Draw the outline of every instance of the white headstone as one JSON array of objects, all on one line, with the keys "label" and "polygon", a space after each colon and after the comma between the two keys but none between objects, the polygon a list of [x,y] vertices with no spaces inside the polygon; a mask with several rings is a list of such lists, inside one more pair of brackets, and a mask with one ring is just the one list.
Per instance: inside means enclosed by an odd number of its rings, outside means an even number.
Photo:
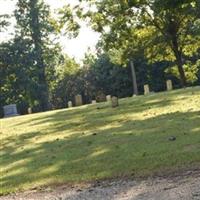
[{"label": "white headstone", "polygon": [[92,104],[96,104],[96,100],[92,100]]},{"label": "white headstone", "polygon": [[32,108],[30,106],[28,109],[28,114],[32,114]]},{"label": "white headstone", "polygon": [[68,101],[68,108],[74,107],[73,106],[72,101]]},{"label": "white headstone", "polygon": [[107,101],[111,101],[111,95],[107,95],[106,98]]},{"label": "white headstone", "polygon": [[173,88],[172,81],[170,80],[168,80],[166,81],[167,91],[173,90]]}]

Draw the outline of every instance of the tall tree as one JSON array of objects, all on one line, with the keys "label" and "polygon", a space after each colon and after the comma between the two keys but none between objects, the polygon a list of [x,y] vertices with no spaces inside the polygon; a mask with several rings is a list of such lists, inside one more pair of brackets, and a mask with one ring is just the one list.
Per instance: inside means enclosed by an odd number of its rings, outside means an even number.
[{"label": "tall tree", "polygon": [[31,43],[27,40],[21,40],[21,38],[16,38],[8,42],[0,43],[0,78],[1,76],[0,85],[0,101],[1,115],[3,114],[2,111],[3,106],[9,104],[16,103],[21,114],[26,113],[27,107],[31,105],[34,98],[35,90],[34,86],[35,86],[34,80],[31,75],[34,71],[31,68],[33,61],[31,58],[30,54],[27,49],[31,48]]},{"label": "tall tree", "polygon": [[[150,34],[153,39],[150,44],[153,48],[157,47],[158,51],[158,55],[161,55],[170,61],[174,61],[177,66],[181,81],[182,86],[187,86],[187,78],[185,73],[184,66],[189,57],[194,55],[200,46],[199,39],[200,39],[199,34],[195,34],[193,30],[196,28],[196,23],[198,19],[198,12],[197,7],[200,2],[193,0],[179,0],[171,1],[173,0],[168,0],[164,2],[160,0],[156,0],[152,3],[148,2],[142,6],[144,14],[141,18],[143,23],[147,26],[147,30]],[[163,51],[162,54],[159,49]]]},{"label": "tall tree", "polygon": [[[96,1],[90,0],[82,0],[85,2],[89,3],[91,9],[88,10],[81,8],[82,13],[81,17],[88,18],[92,27],[96,31],[100,32],[104,35],[109,34],[111,38],[115,38],[113,44],[117,43],[122,35],[125,36],[121,42],[125,43],[131,39],[132,35],[129,30],[136,32],[137,38],[133,38],[138,41],[138,45],[145,45],[145,53],[148,59],[153,58],[156,62],[164,60],[174,62],[177,67],[182,86],[186,86],[187,82],[187,78],[185,72],[184,67],[190,57],[194,56],[197,51],[200,47],[200,35],[196,31],[199,27],[198,23],[199,17],[199,0],[167,0],[163,2],[163,0],[122,0],[115,1],[109,0]],[[106,44],[110,44],[109,39]]]},{"label": "tall tree", "polygon": [[54,31],[53,27],[50,22],[50,10],[48,6],[44,4],[43,0],[18,0],[17,4],[17,8],[15,12],[15,15],[17,22],[18,37],[21,37],[23,41],[24,38],[28,39],[32,44],[30,49],[27,49],[30,53],[34,61],[33,66],[34,69],[38,69],[35,72],[35,77],[33,77],[36,81],[37,93],[36,98],[39,104],[40,109],[44,111],[49,108],[48,86],[47,82],[46,77],[47,66],[45,62],[45,52],[50,45],[50,36]]}]

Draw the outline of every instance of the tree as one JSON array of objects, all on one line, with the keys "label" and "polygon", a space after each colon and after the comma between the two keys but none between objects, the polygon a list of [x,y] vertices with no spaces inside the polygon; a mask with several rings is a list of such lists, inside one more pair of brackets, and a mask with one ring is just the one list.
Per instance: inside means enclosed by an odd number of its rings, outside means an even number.
[{"label": "tree", "polygon": [[[28,107],[31,103],[33,98],[34,92],[34,80],[31,75],[34,71],[31,68],[33,61],[30,56],[29,52],[27,51],[31,46],[30,41],[26,40],[21,40],[21,38],[15,38],[15,39],[5,43],[1,43],[0,48],[0,78],[1,76],[0,85],[1,85],[0,90],[1,91],[0,96],[0,106],[2,110],[3,105],[9,104],[16,103],[21,113],[26,113]],[[1,110],[0,114],[3,114]]]},{"label": "tree", "polygon": [[9,19],[9,15],[0,15],[0,32],[3,30],[5,30],[9,24],[8,19]]},{"label": "tree", "polygon": [[[85,0],[84,2],[90,3],[90,10],[80,9],[83,13],[80,17],[88,18],[93,29],[103,34],[101,36],[107,36],[106,44],[110,46],[110,42],[115,45],[118,43],[120,44],[129,41],[133,34],[137,36],[133,40],[137,41],[137,45],[143,45],[145,49],[145,54],[148,59],[156,62],[165,61],[170,61],[176,64],[179,74],[182,86],[186,86],[187,79],[185,74],[184,65],[186,64],[190,57],[194,56],[197,51],[200,47],[199,38],[200,36],[197,30],[199,30],[199,0],[167,0],[164,2],[161,0],[147,0],[143,1],[129,0],[117,0],[119,1],[105,0],[99,1]],[[132,41],[129,46],[133,44]]]},{"label": "tree", "polygon": [[[161,53],[158,49],[157,55],[161,56],[165,59],[169,61],[174,61],[178,67],[179,72],[182,86],[186,86],[187,79],[185,73],[184,69],[184,65],[188,59],[188,57],[193,56],[200,47],[199,39],[199,35],[195,34],[193,30],[197,21],[198,17],[198,12],[196,8],[198,1],[189,1],[185,0],[181,1],[176,1],[168,0],[163,3],[163,1],[158,0],[151,3],[149,2],[142,6],[145,18],[144,20],[144,16],[142,20],[147,27],[147,31],[149,31],[150,35],[153,40],[150,44],[154,50],[156,47],[164,52]],[[152,13],[151,15],[150,9]]]},{"label": "tree", "polygon": [[34,62],[32,66],[35,72],[35,77],[34,77],[37,89],[36,95],[36,99],[38,102],[40,110],[46,111],[49,107],[49,101],[48,86],[47,82],[46,77],[47,66],[45,62],[45,51],[48,51],[50,44],[52,45],[50,40],[50,36],[54,31],[53,27],[50,22],[50,14],[49,7],[44,4],[43,0],[18,0],[17,4],[17,8],[15,12],[15,16],[17,21],[17,31],[18,29],[17,35],[23,39],[28,39],[32,44],[30,49],[27,49],[30,53]]},{"label": "tree", "polygon": [[[55,75],[54,80],[51,80],[50,86],[50,92],[51,96],[50,101],[53,109],[58,108],[62,108],[66,107],[67,103],[67,101],[72,100],[75,95],[81,91],[77,91],[77,87],[75,86],[78,81],[77,76],[77,74],[79,71],[80,66],[79,65],[75,60],[64,54],[60,60],[60,61],[55,70],[54,77]],[[80,82],[76,85],[81,86]]]}]

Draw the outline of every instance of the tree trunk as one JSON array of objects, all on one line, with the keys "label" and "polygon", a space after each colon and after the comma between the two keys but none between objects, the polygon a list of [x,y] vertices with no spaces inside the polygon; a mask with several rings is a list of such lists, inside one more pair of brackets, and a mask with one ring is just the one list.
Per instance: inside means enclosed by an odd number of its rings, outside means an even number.
[{"label": "tree trunk", "polygon": [[43,58],[42,58],[37,59],[39,60],[38,64],[39,70],[39,88],[40,92],[39,90],[40,97],[39,95],[40,106],[42,110],[43,111],[47,111],[49,108],[49,96],[47,83],[46,79],[45,70],[45,65],[43,61]]},{"label": "tree trunk", "polygon": [[177,37],[174,37],[172,41],[172,49],[176,58],[176,64],[177,64],[180,77],[182,87],[186,87],[187,86],[187,82],[185,74],[183,67],[182,54],[181,50],[179,50],[178,44]]},{"label": "tree trunk", "polygon": [[39,22],[39,10],[37,6],[38,0],[31,0],[31,12],[30,10],[31,18],[31,22],[30,26],[32,31],[31,34],[33,42],[35,46],[35,60],[37,61],[38,71],[38,98],[41,110],[43,111],[47,111],[49,108],[49,102],[48,87],[46,79],[46,72],[45,74],[46,69],[45,62],[44,63],[42,44],[43,46],[42,35],[41,30]]},{"label": "tree trunk", "polygon": [[137,80],[136,76],[135,67],[133,61],[131,60],[130,62],[132,75],[132,79],[133,89],[133,93],[136,95],[138,95],[138,91]]}]

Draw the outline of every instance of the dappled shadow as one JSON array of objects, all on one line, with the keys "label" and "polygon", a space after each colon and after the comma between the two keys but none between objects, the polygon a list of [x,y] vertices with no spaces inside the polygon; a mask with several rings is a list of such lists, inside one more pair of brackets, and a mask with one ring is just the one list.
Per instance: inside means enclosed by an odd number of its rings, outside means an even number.
[{"label": "dappled shadow", "polygon": [[[60,123],[66,115],[65,111],[59,111],[40,123],[51,123],[48,131],[41,127],[39,132],[25,132],[19,136],[10,137],[3,141],[0,166],[1,168],[1,187],[4,192],[14,188],[19,189],[32,187],[36,184],[37,185],[83,181],[88,181],[120,176],[140,176],[147,175],[170,168],[184,165],[188,165],[194,162],[200,162],[200,133],[194,130],[199,130],[200,124],[200,112],[189,112],[185,113],[179,112],[164,114],[141,120],[132,118],[116,121],[111,118],[117,116],[116,110],[110,110],[111,114],[105,116],[103,108],[98,113],[93,113],[92,109],[88,108],[82,115],[81,110],[74,111],[72,110],[68,113],[73,113],[73,117],[77,119],[77,124],[70,124],[69,114],[65,124]],[[185,152],[185,147],[190,144],[193,144],[199,147]],[[56,132],[58,134],[54,137],[44,141],[41,138],[48,137]],[[34,120],[30,122],[36,127],[40,124],[39,120]],[[178,139],[172,143],[168,139],[172,135]],[[123,111],[120,115],[127,112],[122,105],[119,109]],[[84,123],[84,132],[82,126],[78,127],[80,123]],[[68,131],[65,135],[63,130]],[[112,122],[115,124],[108,125]],[[168,100],[167,104],[171,103]],[[81,114],[81,121],[79,119]]]},{"label": "dappled shadow", "polygon": [[[96,119],[104,121],[106,116],[106,121],[110,118],[117,113],[112,109],[110,103],[101,103],[96,105],[87,105],[73,109],[68,109],[58,110],[53,112],[49,112],[33,115],[28,119],[18,123],[15,123],[14,126],[27,125],[35,126],[42,125],[46,123],[50,123],[54,126],[55,124],[59,125],[60,122],[66,121],[68,125],[70,121],[71,126],[77,126],[81,123],[83,123],[82,118],[89,116],[90,119]],[[167,92],[163,92],[145,96],[132,97],[120,100],[120,107],[117,109],[118,115],[120,111],[121,116],[122,115],[130,112],[135,113],[140,113],[148,110],[155,109],[163,108],[172,105],[177,101],[186,99],[197,92],[199,87],[197,87],[189,90],[188,89],[182,90],[178,90]],[[77,122],[72,122],[72,117],[79,119]],[[69,128],[67,124],[65,128]],[[93,109],[96,108],[96,111]]]}]

